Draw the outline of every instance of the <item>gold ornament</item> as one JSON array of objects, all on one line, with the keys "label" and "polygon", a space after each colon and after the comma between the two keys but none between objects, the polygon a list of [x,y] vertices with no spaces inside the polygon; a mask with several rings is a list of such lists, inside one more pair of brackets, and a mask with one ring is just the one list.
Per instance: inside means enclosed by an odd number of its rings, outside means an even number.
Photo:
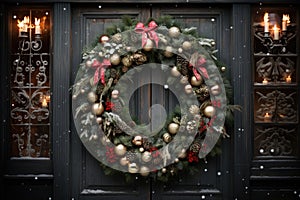
[{"label": "gold ornament", "polygon": [[146,150],[142,147],[140,147],[139,149],[139,153],[140,151],[141,153],[145,151]]},{"label": "gold ornament", "polygon": [[172,50],[173,52],[173,48],[171,46],[167,46],[164,52],[164,56],[168,58],[172,57],[173,55]]},{"label": "gold ornament", "polygon": [[215,113],[216,111],[214,107],[212,106],[206,106],[204,110],[204,115],[208,117],[212,117]]},{"label": "gold ornament", "polygon": [[103,44],[109,41],[109,36],[107,35],[102,35],[101,37],[100,35],[99,42]]},{"label": "gold ornament", "polygon": [[144,162],[148,162],[151,161],[152,157],[151,153],[149,151],[145,151],[142,155],[142,157],[141,157]]},{"label": "gold ornament", "polygon": [[164,142],[169,143],[172,139],[171,135],[169,133],[165,133],[164,132],[163,137]]},{"label": "gold ornament", "polygon": [[102,103],[94,103],[92,106],[92,113],[96,115],[101,115],[104,111],[104,105],[103,107]]},{"label": "gold ornament", "polygon": [[117,147],[116,145],[114,149],[116,154],[120,156],[123,156],[126,152],[127,151],[125,146],[122,144],[118,144]]},{"label": "gold ornament", "polygon": [[129,52],[130,50],[131,52],[132,47],[128,46],[127,45],[125,49],[127,49],[125,50]]},{"label": "gold ornament", "polygon": [[89,102],[94,103],[96,100],[97,102],[97,94],[94,92],[92,91],[88,93],[88,98]]},{"label": "gold ornament", "polygon": [[183,49],[182,48],[178,48],[178,53],[182,53],[183,51]]},{"label": "gold ornament", "polygon": [[177,159],[176,157],[174,161],[176,162],[174,163],[176,163],[180,162],[179,161],[178,157]]},{"label": "gold ornament", "polygon": [[162,168],[162,173],[166,173],[167,171],[167,169],[166,168]]},{"label": "gold ornament", "polygon": [[180,34],[180,29],[177,27],[171,27],[169,30],[169,36],[175,38],[179,36]]},{"label": "gold ornament", "polygon": [[185,90],[186,94],[191,94],[193,91],[193,89],[191,85],[189,84],[185,86]]},{"label": "gold ornament", "polygon": [[174,66],[173,68],[172,66],[171,73],[174,77],[177,77],[181,75],[182,74],[178,71],[177,66]]},{"label": "gold ornament", "polygon": [[92,65],[92,61],[91,60],[87,60],[86,63],[86,67],[91,67]]},{"label": "gold ornament", "polygon": [[186,157],[187,155],[186,150],[184,149],[182,149],[178,156],[178,158],[182,158],[182,159]]},{"label": "gold ornament", "polygon": [[226,67],[224,66],[222,66],[221,69],[222,72],[225,72],[226,71]]},{"label": "gold ornament", "polygon": [[191,79],[191,85],[196,86],[200,86],[203,82],[203,80],[201,76],[200,76],[199,80],[194,76],[192,76]]},{"label": "gold ornament", "polygon": [[182,48],[185,50],[190,50],[192,46],[192,45],[189,41],[185,41],[184,43],[183,41]]},{"label": "gold ornament", "polygon": [[148,176],[150,172],[150,169],[149,168],[145,166],[141,166],[139,173],[143,176]]},{"label": "gold ornament", "polygon": [[126,157],[122,157],[120,160],[120,164],[123,166],[129,165],[128,164],[129,162]]},{"label": "gold ornament", "polygon": [[188,82],[188,77],[186,76],[182,76],[180,80],[180,83],[183,84],[187,84]]},{"label": "gold ornament", "polygon": [[100,124],[104,121],[103,120],[102,117],[97,117],[96,120],[97,123]]},{"label": "gold ornament", "polygon": [[139,169],[139,168],[136,163],[130,163],[128,166],[128,172],[131,173],[138,173]]},{"label": "gold ornament", "polygon": [[111,96],[113,99],[117,99],[119,96],[119,91],[115,89],[115,90],[112,91]]},{"label": "gold ornament", "polygon": [[154,45],[153,41],[149,39],[147,39],[147,41],[144,47],[142,48],[146,51],[151,51]]},{"label": "gold ornament", "polygon": [[110,57],[110,61],[112,65],[118,65],[120,63],[121,59],[119,55],[118,54],[114,54]]},{"label": "gold ornament", "polygon": [[128,56],[124,57],[122,59],[122,64],[127,67],[130,67],[132,64],[132,59]]},{"label": "gold ornament", "polygon": [[103,57],[104,55],[102,51],[101,51],[98,53],[99,57]]},{"label": "gold ornament", "polygon": [[136,135],[132,141],[133,144],[137,146],[141,146],[143,141],[143,140],[142,136],[137,135],[137,137]]},{"label": "gold ornament", "polygon": [[215,96],[220,94],[221,90],[221,89],[219,85],[215,85],[211,87],[210,90],[211,94]]},{"label": "gold ornament", "polygon": [[168,126],[168,132],[172,134],[176,134],[177,133],[179,129],[179,125],[176,123],[170,123]]}]

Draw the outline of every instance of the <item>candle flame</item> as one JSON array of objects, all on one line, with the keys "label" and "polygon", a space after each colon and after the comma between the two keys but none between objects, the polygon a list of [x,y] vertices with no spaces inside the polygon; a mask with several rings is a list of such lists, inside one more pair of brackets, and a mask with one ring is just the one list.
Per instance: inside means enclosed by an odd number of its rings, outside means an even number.
[{"label": "candle flame", "polygon": [[274,32],[275,30],[279,30],[279,28],[277,28],[276,23],[273,28]]},{"label": "candle flame", "polygon": [[24,21],[22,20],[23,21],[17,20],[17,24],[18,22],[17,26],[20,28],[23,28],[24,26]]},{"label": "candle flame", "polygon": [[290,23],[290,18],[288,14],[287,15],[283,14],[282,22],[283,21],[287,21],[285,22]]},{"label": "candle flame", "polygon": [[40,24],[40,19],[35,18],[35,26],[39,26]]},{"label": "candle flame", "polygon": [[24,16],[24,22],[25,24],[29,24],[29,16]]},{"label": "candle flame", "polygon": [[268,22],[269,21],[269,17],[268,13],[265,13],[264,16],[264,22]]}]

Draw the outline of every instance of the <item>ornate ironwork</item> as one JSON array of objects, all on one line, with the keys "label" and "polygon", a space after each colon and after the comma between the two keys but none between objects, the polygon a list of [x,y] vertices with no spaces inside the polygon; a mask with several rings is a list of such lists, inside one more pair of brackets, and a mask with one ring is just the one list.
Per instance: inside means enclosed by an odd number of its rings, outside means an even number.
[{"label": "ornate ironwork", "polygon": [[[295,107],[295,100],[293,97],[296,93],[297,92],[292,92],[288,94],[285,93],[278,90],[274,90],[270,92],[265,94],[264,94],[260,92],[256,92],[256,93],[259,97],[257,101],[256,109],[256,116],[258,120],[262,121],[283,122],[295,122],[297,119],[297,110]],[[266,113],[267,115],[268,118],[266,118]]]},{"label": "ornate ironwork", "polygon": [[255,139],[256,151],[258,151],[256,154],[263,156],[291,156],[297,152],[293,152],[293,141],[296,141],[296,130],[295,128],[291,129],[287,129],[279,127],[271,127],[269,128],[262,129],[258,128],[256,130],[256,135]]},{"label": "ornate ironwork", "polygon": [[[18,52],[12,55],[13,59],[11,74],[11,109],[10,113],[11,119],[11,138],[12,142],[11,151],[11,156],[18,157],[26,157],[30,158],[45,157],[49,157],[49,151],[50,143],[49,139],[50,135],[50,92],[49,69],[50,53],[40,52],[50,48],[48,43],[46,48],[44,48],[39,25],[39,31],[32,32],[35,26],[31,24],[31,19],[32,11],[30,11],[28,19],[29,19],[28,26],[25,31],[19,32],[17,43],[18,43]],[[49,36],[49,33],[43,35],[47,40]],[[44,20],[46,19],[44,15]]]},{"label": "ornate ironwork", "polygon": [[286,81],[286,79],[289,75],[291,77],[295,70],[294,68],[295,64],[292,60],[288,58],[278,57],[263,57],[257,61],[256,64],[256,70],[259,76],[265,80],[275,82]]},{"label": "ornate ironwork", "polygon": [[262,24],[260,23],[255,23],[254,26],[254,35],[261,43],[265,48],[266,46],[267,53],[273,54],[277,54],[279,53],[284,54],[288,52],[287,50],[287,46],[290,41],[296,37],[296,30],[295,28],[296,24],[290,24],[290,25],[286,31],[282,31],[281,34],[280,38],[277,40],[276,38],[276,40],[272,37],[270,32],[264,32],[264,27],[260,25]]}]

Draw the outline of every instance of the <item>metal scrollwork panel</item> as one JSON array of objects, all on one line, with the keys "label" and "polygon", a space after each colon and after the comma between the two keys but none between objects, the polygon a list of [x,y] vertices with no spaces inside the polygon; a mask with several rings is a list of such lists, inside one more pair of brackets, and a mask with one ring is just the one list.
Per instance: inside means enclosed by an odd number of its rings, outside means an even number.
[{"label": "metal scrollwork panel", "polygon": [[278,126],[272,127],[264,127],[260,126],[262,127],[256,127],[255,131],[254,140],[254,155],[257,156],[262,157],[260,156],[271,157],[279,156],[282,157],[292,157],[297,156],[299,147],[298,148],[299,144],[297,144],[298,139],[297,136],[297,128],[294,126],[290,126],[288,127],[284,126],[276,127]]},{"label": "metal scrollwork panel", "polygon": [[279,123],[283,122],[288,123],[296,123],[298,119],[297,108],[297,95],[296,90],[292,89],[278,90],[270,90],[267,89],[263,90],[255,90],[255,97],[254,114],[256,122],[270,122]]},{"label": "metal scrollwork panel", "polygon": [[263,83],[263,80],[266,80],[270,83],[286,83],[287,77],[290,77],[293,83],[296,79],[295,66],[296,61],[295,57],[276,57],[270,56],[268,57],[260,57],[255,59],[256,70],[255,77],[255,82],[259,83]]},{"label": "metal scrollwork panel", "polygon": [[14,125],[10,127],[12,132],[11,137],[12,144],[11,147],[12,157],[49,157],[50,152],[49,150],[50,140],[48,132],[49,132],[49,128],[48,125],[39,125],[35,126],[21,125]]},{"label": "metal scrollwork panel", "polygon": [[[17,30],[12,32],[12,52],[15,52],[11,55],[12,61],[11,70],[11,85],[10,83],[11,95],[10,124],[11,130],[11,157],[24,157],[31,158],[44,157],[49,158],[50,146],[50,98],[51,94],[50,81],[50,23],[49,10],[37,9],[39,10],[28,10],[24,12],[16,12],[13,16],[13,26],[12,30]],[[18,29],[13,28],[18,27]]]}]

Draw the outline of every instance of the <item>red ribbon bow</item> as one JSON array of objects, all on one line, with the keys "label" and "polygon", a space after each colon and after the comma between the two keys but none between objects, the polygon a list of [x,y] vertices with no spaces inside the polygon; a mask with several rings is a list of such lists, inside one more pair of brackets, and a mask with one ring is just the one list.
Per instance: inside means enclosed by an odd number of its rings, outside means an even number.
[{"label": "red ribbon bow", "polygon": [[[202,74],[207,80],[209,77],[206,68],[204,66],[205,62],[206,64],[206,59],[200,55],[197,52],[193,54],[192,55],[190,59],[190,63],[189,67],[192,67],[193,73],[197,80],[200,80]],[[200,70],[201,74],[200,76],[199,72]]]},{"label": "red ribbon bow", "polygon": [[[92,67],[95,68],[96,68],[96,70],[94,74],[94,85],[98,83],[100,79],[103,85],[105,85],[105,69],[111,65],[110,61],[108,59],[104,59],[102,63],[99,61],[95,59],[92,64]],[[99,76],[100,73],[100,78]]]},{"label": "red ribbon bow", "polygon": [[193,72],[197,80],[201,79],[200,78],[200,75],[198,71],[197,70],[197,69],[201,71],[203,76],[207,79],[209,78],[206,68],[203,66],[206,62],[205,58],[201,57],[197,60],[196,66],[193,68]]},{"label": "red ribbon bow", "polygon": [[213,106],[220,108],[221,106],[221,101],[219,100],[214,100],[212,101],[211,101]]},{"label": "red ribbon bow", "polygon": [[155,41],[156,47],[158,47],[158,43],[159,39],[156,32],[154,31],[158,26],[155,21],[151,21],[146,28],[144,24],[140,22],[136,25],[135,30],[137,33],[141,33],[142,35],[142,47],[144,47],[146,45],[147,41],[148,38]]}]

